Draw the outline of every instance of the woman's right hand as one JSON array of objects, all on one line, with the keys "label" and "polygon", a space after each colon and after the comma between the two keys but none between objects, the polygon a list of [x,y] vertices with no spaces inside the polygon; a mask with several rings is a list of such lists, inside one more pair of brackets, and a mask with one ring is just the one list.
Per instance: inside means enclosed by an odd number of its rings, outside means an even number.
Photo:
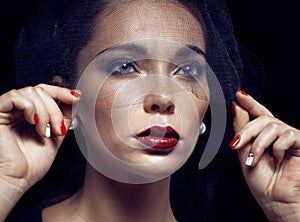
[{"label": "woman's right hand", "polygon": [[[72,105],[80,101],[81,94],[65,88],[43,84],[32,87],[28,87],[17,90],[12,90],[0,96],[0,203],[2,210],[0,210],[0,221],[5,218],[6,213],[4,209],[10,210],[16,202],[24,193],[28,189],[45,175],[51,166],[54,160],[58,150],[71,123],[72,115]],[[50,124],[50,131],[46,129]],[[59,108],[58,101],[62,104]]]}]

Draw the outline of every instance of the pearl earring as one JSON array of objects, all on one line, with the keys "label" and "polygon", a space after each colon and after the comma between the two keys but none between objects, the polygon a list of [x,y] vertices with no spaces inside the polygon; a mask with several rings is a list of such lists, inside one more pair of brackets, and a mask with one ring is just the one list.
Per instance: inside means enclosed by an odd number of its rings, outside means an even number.
[{"label": "pearl earring", "polygon": [[201,135],[205,133],[206,129],[206,125],[202,122],[200,126],[200,129],[199,134]]},{"label": "pearl earring", "polygon": [[77,128],[79,126],[79,122],[77,118],[75,116],[74,119],[73,119],[69,128],[69,130],[73,130]]}]

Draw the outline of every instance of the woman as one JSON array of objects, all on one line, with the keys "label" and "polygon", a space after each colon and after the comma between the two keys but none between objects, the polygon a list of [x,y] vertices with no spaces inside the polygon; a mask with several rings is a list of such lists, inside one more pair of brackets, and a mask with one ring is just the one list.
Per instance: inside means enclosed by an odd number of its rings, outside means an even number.
[{"label": "woman", "polygon": [[[3,220],[26,191],[36,183],[35,193],[46,187],[38,197],[44,199],[44,195],[49,195],[46,184],[51,181],[51,186],[61,182],[61,177],[50,174],[64,169],[63,165],[52,164],[72,122],[75,136],[80,149],[87,161],[84,168],[79,157],[74,157],[75,165],[80,167],[71,170],[69,174],[80,181],[71,187],[56,185],[63,191],[44,202],[33,202],[33,214],[26,212],[28,220],[45,221],[185,221],[214,220],[220,217],[213,215],[215,207],[218,194],[204,193],[210,191],[199,186],[190,193],[186,188],[207,184],[217,188],[223,183],[222,178],[235,163],[233,151],[221,149],[216,161],[227,157],[221,165],[227,169],[216,169],[213,162],[206,171],[198,171],[199,153],[210,162],[215,152],[207,151],[206,144],[210,145],[203,123],[214,133],[215,118],[222,116],[217,125],[225,130],[225,124],[218,125],[227,114],[223,112],[215,113],[228,105],[233,111],[235,135],[229,146],[238,152],[243,174],[254,197],[270,221],[294,221],[299,215],[299,178],[297,174],[299,157],[299,131],[274,118],[270,112],[244,91],[238,89],[242,86],[253,88],[245,83],[248,77],[243,72],[241,57],[227,21],[225,5],[211,1],[192,2],[142,0],[144,1],[81,1],[69,3],[64,11],[57,2],[45,2],[41,4],[39,20],[21,32],[16,48],[17,81],[22,88],[8,92],[0,97],[1,110],[1,208],[0,215]],[[69,148],[62,156],[64,162],[76,151],[73,137],[60,148]],[[24,219],[24,215],[17,213],[19,209],[31,205],[25,195],[16,211],[7,219]],[[171,187],[176,193],[182,185],[182,194],[176,194],[173,207],[169,198],[171,173],[174,179]],[[228,144],[232,133],[231,127],[227,126],[223,141]],[[185,193],[198,195],[184,203]],[[206,203],[203,212],[209,210],[207,214],[198,212],[202,201]],[[59,86],[40,84],[30,88],[24,86],[50,82]],[[79,169],[84,171],[84,175],[77,175]],[[220,92],[219,87],[224,91],[224,97]],[[233,117],[229,113],[228,122]],[[185,203],[192,204],[182,208]]]}]

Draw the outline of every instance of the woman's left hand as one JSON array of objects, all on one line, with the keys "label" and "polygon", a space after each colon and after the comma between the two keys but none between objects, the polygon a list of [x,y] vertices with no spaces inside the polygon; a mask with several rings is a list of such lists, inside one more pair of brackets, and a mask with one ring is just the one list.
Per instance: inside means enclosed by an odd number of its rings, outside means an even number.
[{"label": "woman's left hand", "polygon": [[242,90],[236,93],[237,102],[233,102],[234,122],[234,127],[236,135],[230,144],[231,148],[238,151],[239,157],[244,175],[247,183],[252,193],[264,211],[270,221],[300,221],[300,131],[290,126],[273,116],[271,112]]}]

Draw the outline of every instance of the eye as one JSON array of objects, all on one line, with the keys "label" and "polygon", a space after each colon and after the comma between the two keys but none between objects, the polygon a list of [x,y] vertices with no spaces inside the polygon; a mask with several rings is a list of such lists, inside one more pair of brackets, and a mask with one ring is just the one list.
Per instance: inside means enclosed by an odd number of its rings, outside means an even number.
[{"label": "eye", "polygon": [[184,77],[190,78],[194,77],[198,77],[201,76],[204,70],[204,68],[201,64],[194,62],[192,63],[188,63],[184,64],[177,68],[176,72],[175,73],[176,75],[180,75]]},{"label": "eye", "polygon": [[135,73],[137,72],[137,68],[136,70],[134,62],[127,60],[118,60],[120,61],[115,61],[111,63],[106,67],[106,71],[108,74],[117,75],[123,75]]}]

